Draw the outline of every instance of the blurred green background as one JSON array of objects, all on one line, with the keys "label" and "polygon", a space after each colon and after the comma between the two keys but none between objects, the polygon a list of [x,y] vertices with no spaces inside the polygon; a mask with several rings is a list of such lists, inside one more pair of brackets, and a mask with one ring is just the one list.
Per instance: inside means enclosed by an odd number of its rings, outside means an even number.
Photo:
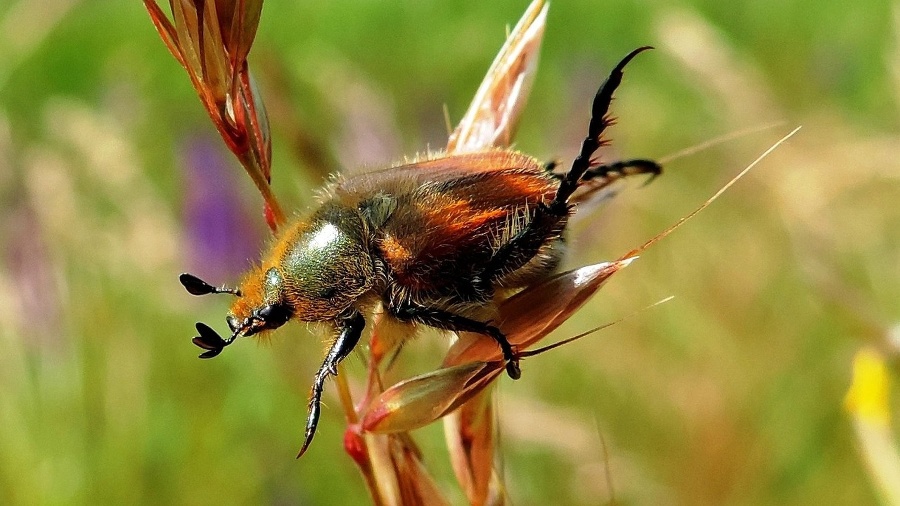
[{"label": "blurred green background", "polygon": [[[675,300],[557,351],[526,361],[522,381],[501,380],[498,399],[504,472],[514,504],[867,504],[877,499],[843,404],[854,353],[868,342],[894,351],[888,331],[900,315],[900,4],[883,1],[624,1],[556,0],[551,4],[540,68],[516,147],[543,159],[571,160],[583,136],[590,98],[610,67],[629,50],[648,43],[658,48],[632,62],[612,109],[619,118],[604,157],[664,157],[738,131],[745,134],[667,163],[665,175],[645,188],[636,183],[606,207],[583,212],[572,228],[569,268],[618,257],[692,210],[781,136],[800,124],[803,129],[716,203],[617,276],[553,337],[562,338],[623,316],[671,294]],[[244,343],[215,360],[200,362],[189,338],[198,319],[224,329],[225,298],[192,299],[177,283],[177,274],[188,270],[217,282],[233,282],[266,243],[260,198],[214,131],[183,71],[166,51],[139,1],[7,0],[0,7],[0,504],[354,504],[368,501],[361,478],[342,450],[343,417],[330,386],[317,440],[304,459],[297,461],[310,379],[321,360],[322,346],[301,324],[284,328],[270,346]],[[251,60],[269,108],[274,138],[274,187],[287,207],[303,211],[330,169],[382,165],[445,143],[444,103],[453,122],[460,118],[505,35],[527,6],[526,0],[396,2],[267,0]],[[462,501],[449,467],[440,426],[417,431],[427,462],[453,501]],[[438,364],[445,341],[427,337],[409,345],[401,358],[422,370]],[[363,359],[348,361],[355,384],[362,378]]]}]

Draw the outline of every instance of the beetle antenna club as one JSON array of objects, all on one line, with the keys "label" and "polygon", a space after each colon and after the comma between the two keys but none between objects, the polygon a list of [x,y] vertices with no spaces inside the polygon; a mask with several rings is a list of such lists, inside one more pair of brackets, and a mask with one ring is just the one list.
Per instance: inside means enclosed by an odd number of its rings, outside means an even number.
[{"label": "beetle antenna club", "polygon": [[202,359],[208,359],[217,356],[224,348],[232,343],[238,336],[238,332],[234,332],[228,340],[224,340],[217,332],[202,322],[196,322],[196,329],[200,336],[193,337],[192,341],[195,345],[206,351],[198,357]]},{"label": "beetle antenna club", "polygon": [[218,293],[227,293],[240,297],[241,293],[239,289],[234,289],[222,286],[223,287],[216,287],[209,284],[198,277],[188,273],[182,273],[179,277],[179,281],[190,294],[197,296]]}]

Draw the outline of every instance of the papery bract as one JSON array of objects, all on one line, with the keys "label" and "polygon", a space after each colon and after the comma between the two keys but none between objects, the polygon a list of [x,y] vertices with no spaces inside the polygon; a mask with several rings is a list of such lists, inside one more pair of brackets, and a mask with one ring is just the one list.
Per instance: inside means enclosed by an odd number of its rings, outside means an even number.
[{"label": "papery bract", "polygon": [[494,453],[496,413],[491,389],[485,388],[459,408],[444,418],[445,437],[454,472],[464,491],[470,504],[484,504],[489,494],[491,482],[495,477]]},{"label": "papery bract", "polygon": [[413,430],[433,422],[450,412],[479,392],[505,370],[502,360],[491,362],[471,362],[456,366],[436,370],[401,382],[384,391],[379,397],[370,404],[362,419],[362,426],[365,431],[377,433],[389,433]]},{"label": "papery bract", "polygon": [[548,6],[541,0],[535,0],[529,6],[494,60],[466,113],[448,140],[447,151],[457,153],[472,152],[494,147],[504,147],[511,145],[520,114],[524,108],[536,71],[539,52],[545,26]]}]

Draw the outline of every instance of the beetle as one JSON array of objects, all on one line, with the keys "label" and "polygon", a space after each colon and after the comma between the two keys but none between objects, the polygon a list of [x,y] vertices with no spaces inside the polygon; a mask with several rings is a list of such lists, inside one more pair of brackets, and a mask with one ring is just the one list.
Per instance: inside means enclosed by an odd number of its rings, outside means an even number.
[{"label": "beetle", "polygon": [[516,351],[499,328],[490,323],[496,290],[521,290],[548,277],[560,262],[566,225],[575,208],[569,199],[582,185],[598,191],[623,177],[638,174],[660,175],[662,168],[652,160],[636,159],[603,165],[595,164],[591,157],[604,143],[600,136],[612,122],[607,112],[626,65],[649,46],[637,48],[620,61],[596,92],[588,132],[570,169],[564,173],[553,172],[554,164],[543,164],[534,158],[512,150],[498,149],[462,154],[433,154],[414,162],[334,180],[325,190],[323,202],[311,215],[285,226],[263,259],[244,276],[238,288],[216,287],[190,274],[181,274],[180,281],[190,294],[230,293],[236,297],[225,319],[232,333],[227,340],[203,323],[197,322],[194,343],[205,350],[199,358],[212,358],[239,337],[249,337],[279,328],[290,320],[330,323],[336,336],[314,379],[308,410],[304,442],[298,457],[309,447],[317,427],[324,383],[360,341],[367,315],[379,302],[386,313],[400,321],[455,332],[473,332],[493,339],[502,351],[508,376],[517,380],[521,374]]}]

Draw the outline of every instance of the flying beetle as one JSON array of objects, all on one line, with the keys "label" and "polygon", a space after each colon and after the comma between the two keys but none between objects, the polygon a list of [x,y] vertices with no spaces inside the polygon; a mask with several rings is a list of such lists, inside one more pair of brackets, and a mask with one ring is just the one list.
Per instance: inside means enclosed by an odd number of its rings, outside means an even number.
[{"label": "flying beetle", "polygon": [[552,275],[562,257],[565,228],[575,209],[569,198],[582,187],[597,191],[626,176],[638,174],[660,175],[662,168],[652,160],[636,159],[598,165],[590,158],[604,143],[600,136],[612,122],[607,112],[626,65],[649,46],[637,48],[620,61],[596,93],[587,135],[570,169],[564,173],[554,172],[554,164],[541,164],[537,159],[512,150],[499,149],[463,154],[433,154],[422,160],[349,177],[338,177],[326,188],[324,201],[311,215],[283,227],[266,256],[244,276],[238,288],[216,287],[190,274],[181,274],[180,281],[190,294],[230,293],[236,297],[225,319],[232,333],[227,340],[199,321],[193,343],[205,350],[200,358],[213,358],[239,337],[248,337],[279,328],[290,320],[331,324],[335,337],[313,383],[303,445],[298,457],[308,449],[316,430],[325,380],[338,372],[338,366],[359,343],[368,315],[379,302],[387,314],[400,321],[453,332],[470,331],[494,340],[502,351],[508,376],[517,380],[521,375],[517,353],[501,330],[489,321],[496,290],[521,290]]}]

